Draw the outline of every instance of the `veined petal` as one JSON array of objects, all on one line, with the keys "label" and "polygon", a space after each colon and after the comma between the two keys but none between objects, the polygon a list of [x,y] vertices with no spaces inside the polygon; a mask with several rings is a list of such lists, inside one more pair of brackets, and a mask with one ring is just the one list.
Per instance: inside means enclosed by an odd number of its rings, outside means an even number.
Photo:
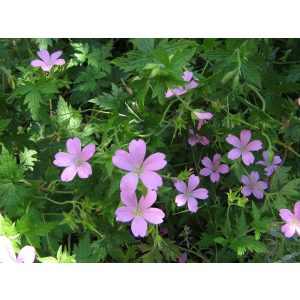
[{"label": "veined petal", "polygon": [[198,203],[196,199],[192,197],[188,197],[188,209],[192,212],[196,212],[198,209]]},{"label": "veined petal", "polygon": [[89,144],[82,149],[82,153],[81,154],[84,161],[87,161],[93,156],[96,149],[95,145],[93,144]]},{"label": "veined petal", "polygon": [[57,51],[51,54],[50,58],[52,63],[55,64],[56,60],[62,55],[62,51],[60,50],[58,51]]},{"label": "veined petal", "polygon": [[81,142],[79,138],[77,137],[75,137],[75,138],[67,140],[67,150],[69,154],[75,157],[80,157],[81,153]]},{"label": "veined petal", "polygon": [[212,174],[211,172],[210,178],[212,182],[218,182],[220,180],[220,176],[218,172],[213,172]]},{"label": "veined petal", "polygon": [[185,193],[187,190],[187,186],[185,182],[180,180],[175,180],[174,185],[177,190],[182,193]]},{"label": "veined petal", "polygon": [[133,209],[131,207],[127,207],[123,206],[118,208],[117,209],[115,212],[116,216],[116,220],[119,221],[124,222],[128,222],[134,219]]},{"label": "veined petal", "polygon": [[70,154],[63,152],[58,152],[55,156],[54,165],[58,166],[59,167],[67,167],[73,164],[73,158]]},{"label": "veined petal", "polygon": [[244,152],[242,152],[242,160],[244,164],[248,166],[254,162],[254,157],[252,153],[248,151]]},{"label": "veined petal", "polygon": [[241,155],[241,151],[239,149],[235,148],[233,148],[233,149],[229,151],[228,156],[229,159],[232,160],[238,159]]},{"label": "veined petal", "polygon": [[140,175],[140,177],[144,185],[150,190],[157,190],[157,188],[163,185],[162,177],[160,175],[153,171],[143,171]]},{"label": "veined petal", "polygon": [[176,196],[175,201],[177,205],[177,206],[181,206],[185,205],[188,199],[186,195],[182,194],[180,194]]},{"label": "veined petal", "polygon": [[197,198],[203,200],[208,198],[209,197],[208,194],[208,190],[204,188],[200,188],[195,190],[191,193],[191,195],[192,197]]},{"label": "veined petal", "polygon": [[134,236],[139,237],[137,236],[144,237],[145,237],[147,233],[147,223],[144,219],[143,217],[135,217],[132,222],[131,225],[131,229]]},{"label": "veined petal", "polygon": [[251,195],[252,194],[252,190],[247,186],[244,186],[241,191],[242,194],[246,197]]},{"label": "veined petal", "polygon": [[130,154],[126,151],[122,150],[117,150],[115,153],[115,154],[112,159],[112,163],[119,168],[123,170],[130,171],[134,171],[135,167],[135,165]]},{"label": "veined petal", "polygon": [[246,146],[249,142],[251,138],[251,131],[249,130],[242,130],[240,134],[240,139],[242,147],[246,147]]},{"label": "veined petal", "polygon": [[50,55],[48,51],[46,50],[40,50],[42,51],[38,51],[37,54],[45,63],[49,63],[50,61]]},{"label": "veined petal", "polygon": [[123,192],[131,194],[135,192],[137,187],[139,177],[136,173],[132,172],[127,173],[129,174],[124,175],[122,179],[121,178],[120,186],[121,192]]},{"label": "veined petal", "polygon": [[16,263],[16,256],[12,245],[10,239],[4,236],[0,236],[0,263]]},{"label": "veined petal", "polygon": [[200,179],[199,177],[194,175],[193,173],[189,178],[187,187],[187,191],[190,192],[191,192],[196,189],[196,188],[199,184],[200,183]]},{"label": "veined petal", "polygon": [[227,138],[226,139],[227,142],[235,147],[239,149],[240,147],[241,149],[241,143],[239,139],[235,136],[231,134],[228,134]]},{"label": "veined petal", "polygon": [[279,214],[283,221],[284,220],[286,222],[291,222],[293,220],[294,216],[294,215],[290,210],[286,209],[280,209],[279,212]]},{"label": "veined petal", "polygon": [[209,176],[212,172],[213,171],[209,168],[202,168],[200,171],[200,175],[203,176]]},{"label": "veined petal", "polygon": [[226,164],[221,164],[218,168],[218,172],[222,174],[225,174],[229,172],[229,166]]},{"label": "veined petal", "polygon": [[63,59],[57,59],[54,64],[55,65],[64,65],[65,64],[65,60]]},{"label": "veined petal", "polygon": [[142,210],[144,210],[150,208],[155,202],[157,198],[157,194],[156,191],[148,190],[146,196],[142,196],[139,202],[138,207]]},{"label": "veined petal", "polygon": [[165,154],[158,152],[151,155],[143,162],[142,166],[142,170],[145,171],[156,171],[161,169],[165,167],[167,163],[167,162],[165,159]]},{"label": "veined petal", "polygon": [[159,224],[163,223],[163,219],[165,216],[164,212],[160,209],[156,208],[147,208],[143,213],[143,215],[142,215],[145,220],[153,224]]},{"label": "veined petal", "polygon": [[212,159],[207,158],[209,157],[204,157],[201,161],[204,166],[210,169],[214,168],[213,167],[213,164],[211,160]]},{"label": "veined petal", "polygon": [[137,208],[137,200],[136,193],[133,193],[121,192],[121,199],[122,201],[126,206],[134,209]]},{"label": "veined petal", "polygon": [[61,175],[61,180],[65,182],[67,182],[72,181],[77,173],[77,167],[76,167],[73,165],[72,165],[68,167],[64,169],[64,170]]},{"label": "veined petal", "polygon": [[282,226],[281,229],[282,233],[284,233],[284,234],[287,238],[291,238],[295,233],[296,229],[294,225],[290,224],[286,224]]},{"label": "veined petal", "polygon": [[254,196],[258,199],[263,199],[264,195],[263,192],[262,192],[256,187],[254,187],[252,191]]},{"label": "veined petal", "polygon": [[297,218],[300,218],[300,201],[297,201],[294,206],[294,213]]},{"label": "veined petal", "polygon": [[36,59],[37,60],[33,60],[31,63],[31,66],[36,67],[40,67],[45,64],[42,60]]},{"label": "veined petal", "polygon": [[131,155],[133,163],[134,161],[135,163],[135,165],[139,167],[141,166],[145,157],[146,151],[146,143],[141,139],[137,140],[132,140],[129,144],[129,154]]},{"label": "veined petal", "polygon": [[255,140],[253,141],[247,144],[249,145],[246,146],[246,150],[249,151],[257,151],[261,149],[262,149],[262,142],[258,140]]},{"label": "veined petal", "polygon": [[184,81],[189,82],[190,82],[193,77],[193,72],[189,71],[186,71],[184,72],[182,77]]},{"label": "veined petal", "polygon": [[242,183],[246,185],[249,185],[251,181],[249,177],[244,175],[242,175],[241,180]]},{"label": "veined petal", "polygon": [[17,263],[33,263],[35,259],[36,253],[35,248],[31,246],[24,246],[20,251],[17,258]]},{"label": "veined petal", "polygon": [[92,169],[90,164],[86,162],[84,162],[81,166],[77,167],[78,175],[81,178],[88,178],[91,174],[92,176]]}]

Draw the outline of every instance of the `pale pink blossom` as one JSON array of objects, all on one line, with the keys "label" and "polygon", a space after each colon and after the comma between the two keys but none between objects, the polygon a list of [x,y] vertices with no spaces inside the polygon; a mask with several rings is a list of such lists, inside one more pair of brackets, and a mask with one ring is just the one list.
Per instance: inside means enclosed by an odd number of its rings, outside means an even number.
[{"label": "pale pink blossom", "polygon": [[295,203],[294,208],[294,213],[287,209],[280,209],[280,215],[281,219],[287,223],[281,227],[281,232],[288,238],[292,237],[297,231],[298,236],[300,236],[300,201],[299,201]]},{"label": "pale pink blossom", "polygon": [[177,96],[184,94],[189,90],[197,87],[198,85],[198,83],[196,81],[192,80],[193,76],[193,73],[189,71],[185,71],[182,77],[184,81],[188,82],[184,87],[180,87],[182,86],[176,88],[168,89],[166,93],[165,92],[165,97],[168,98],[174,95],[179,95]]},{"label": "pale pink blossom", "polygon": [[161,224],[165,216],[164,212],[160,209],[151,207],[157,199],[157,193],[154,191],[148,190],[146,196],[142,196],[139,202],[138,201],[135,193],[129,194],[125,192],[121,192],[121,199],[125,206],[119,207],[116,211],[116,220],[123,222],[131,222],[131,229],[134,236],[139,237],[145,237],[147,233],[147,222],[154,224]]},{"label": "pale pink blossom", "polygon": [[62,51],[57,51],[53,53],[52,52],[51,56],[47,50],[42,50],[37,52],[38,56],[42,59],[37,59],[32,61],[31,64],[31,66],[36,67],[41,67],[43,71],[50,71],[54,65],[64,65],[66,60],[58,58],[62,55]]},{"label": "pale pink blossom", "polygon": [[263,181],[259,181],[259,176],[258,172],[252,171],[249,177],[244,175],[242,176],[241,180],[244,185],[244,186],[241,191],[244,196],[247,197],[251,195],[252,193],[257,199],[261,199],[264,197],[264,193],[262,191],[268,188],[268,186],[267,182]]},{"label": "pale pink blossom", "polygon": [[269,161],[269,153],[268,151],[264,151],[263,154],[263,161],[259,161],[255,164],[259,164],[265,166],[264,171],[265,171],[265,175],[269,177],[278,169],[279,165],[282,161],[280,157],[281,156],[274,156],[272,160],[273,161]]},{"label": "pale pink blossom", "polygon": [[146,143],[141,139],[137,140],[132,140],[129,144],[129,152],[122,150],[117,150],[114,155],[112,159],[113,164],[122,170],[129,171],[122,179],[120,183],[120,188],[122,192],[133,193],[135,192],[139,179],[140,179],[146,188],[150,190],[157,190],[158,187],[162,186],[163,182],[161,177],[158,173],[154,172],[165,167],[167,163],[165,159],[165,154],[158,152],[152,154],[147,158],[145,160],[146,148]]},{"label": "pale pink blossom", "polygon": [[229,172],[229,168],[227,164],[220,164],[221,155],[217,153],[217,154],[214,155],[213,160],[209,159],[208,157],[204,157],[201,162],[205,167],[206,168],[202,168],[200,172],[200,175],[205,176],[210,176],[210,180],[213,182],[218,182],[220,178],[220,174],[225,174]]},{"label": "pale pink blossom", "polygon": [[195,114],[199,120],[197,128],[199,130],[201,129],[204,122],[204,121],[209,120],[211,120],[213,118],[213,114],[212,114],[208,112],[195,112]]},{"label": "pale pink blossom", "polygon": [[36,253],[35,248],[31,246],[26,246],[22,248],[17,257],[16,255],[11,242],[10,239],[4,236],[0,236],[0,263],[33,263],[35,259]]},{"label": "pale pink blossom", "polygon": [[196,189],[200,182],[199,176],[191,175],[188,180],[188,184],[187,185],[184,181],[178,180],[177,179],[174,183],[175,187],[181,194],[177,195],[175,201],[177,205],[178,206],[182,206],[186,204],[187,202],[188,207],[191,212],[196,212],[198,208],[198,203],[197,199],[203,200],[208,198],[208,190],[204,188],[200,188]]},{"label": "pale pink blossom", "polygon": [[92,174],[92,170],[91,166],[87,161],[93,156],[96,149],[94,144],[89,144],[81,150],[81,143],[80,138],[76,137],[68,140],[66,144],[67,148],[67,153],[63,152],[58,152],[55,156],[54,164],[59,167],[65,167],[65,168],[61,175],[61,180],[67,182],[72,181],[77,173],[80,178],[88,178]]},{"label": "pale pink blossom", "polygon": [[250,142],[251,136],[251,131],[249,130],[242,130],[240,134],[240,139],[235,136],[231,134],[228,135],[226,139],[227,142],[235,147],[228,154],[228,158],[232,160],[238,159],[241,155],[242,156],[242,160],[244,164],[248,166],[254,162],[254,157],[251,151],[257,151],[261,149],[262,149],[262,142],[259,140],[255,140]]},{"label": "pale pink blossom", "polygon": [[189,137],[188,142],[191,146],[195,146],[198,142],[203,145],[206,146],[209,144],[209,140],[204,136],[198,135],[200,134],[195,134],[195,133],[191,128],[189,131]]}]

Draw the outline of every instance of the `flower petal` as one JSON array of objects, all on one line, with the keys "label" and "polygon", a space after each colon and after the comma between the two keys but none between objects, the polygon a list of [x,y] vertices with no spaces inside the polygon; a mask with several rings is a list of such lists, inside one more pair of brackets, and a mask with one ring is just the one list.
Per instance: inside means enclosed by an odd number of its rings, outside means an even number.
[{"label": "flower petal", "polygon": [[241,149],[241,143],[239,139],[235,136],[231,134],[228,134],[227,138],[226,139],[227,142],[235,147],[239,149],[240,147]]},{"label": "flower petal", "polygon": [[243,152],[242,155],[242,160],[244,164],[248,166],[254,162],[254,157],[252,153],[247,151],[245,152]]},{"label": "flower petal", "polygon": [[245,147],[249,142],[251,138],[251,131],[249,130],[243,130],[240,132],[240,136],[241,146]]},{"label": "flower petal", "polygon": [[213,167],[213,164],[211,160],[212,159],[207,158],[209,157],[204,157],[201,161],[204,166],[210,169],[214,168]]},{"label": "flower petal", "polygon": [[255,186],[252,190],[253,195],[258,199],[263,199],[264,195],[263,192],[262,192],[256,187]]},{"label": "flower petal", "polygon": [[172,97],[174,94],[174,92],[170,89],[169,88],[165,94],[165,97],[168,98]]},{"label": "flower petal", "polygon": [[191,212],[196,212],[198,209],[198,203],[196,199],[192,197],[188,197],[188,207]]},{"label": "flower petal", "polygon": [[86,162],[84,162],[81,166],[77,167],[78,175],[81,178],[88,178],[91,174],[92,176],[92,169],[90,164]]},{"label": "flower petal", "polygon": [[37,59],[35,60],[34,60],[31,62],[31,66],[36,67],[41,67],[42,65],[46,65],[45,64],[42,60]]},{"label": "flower petal", "polygon": [[43,71],[48,72],[51,70],[53,66],[51,65],[43,64],[41,67]]},{"label": "flower petal", "polygon": [[65,64],[65,60],[63,59],[59,59],[55,61],[54,65],[64,65]]},{"label": "flower petal", "polygon": [[190,83],[185,86],[186,90],[194,89],[194,88],[198,87],[198,83],[196,81],[192,80]]},{"label": "flower petal", "polygon": [[139,202],[138,207],[142,210],[150,208],[155,202],[157,198],[157,194],[156,191],[148,190],[146,196],[142,196]]},{"label": "flower petal", "polygon": [[259,173],[255,171],[252,171],[250,174],[250,176],[253,180],[257,182],[259,179]]},{"label": "flower petal", "polygon": [[82,153],[81,154],[84,161],[87,161],[93,156],[96,149],[95,145],[93,144],[89,144],[82,149]]},{"label": "flower petal", "polygon": [[191,192],[198,186],[200,182],[200,178],[199,177],[194,175],[193,173],[189,178],[187,188],[187,192]]},{"label": "flower petal", "polygon": [[258,140],[255,140],[251,142],[246,146],[246,150],[249,151],[257,151],[261,149],[262,149],[262,142]]},{"label": "flower petal", "polygon": [[54,165],[58,166],[59,167],[67,167],[73,164],[72,163],[73,158],[70,154],[63,152],[58,152],[55,156]]},{"label": "flower petal", "polygon": [[242,175],[241,180],[242,183],[246,185],[249,185],[251,181],[249,177],[244,175]]},{"label": "flower petal", "polygon": [[220,163],[221,155],[217,153],[213,156],[213,166],[217,167]]},{"label": "flower petal", "polygon": [[165,216],[164,212],[160,209],[156,208],[147,208],[143,213],[143,218],[147,221],[153,224],[159,224],[163,223],[163,219]]},{"label": "flower petal", "polygon": [[185,182],[180,180],[175,180],[174,185],[177,190],[182,193],[185,193],[187,190],[187,186]]},{"label": "flower petal", "polygon": [[286,222],[291,222],[293,220],[294,216],[294,215],[290,210],[286,209],[280,209],[279,212],[279,214],[283,221],[284,220]]},{"label": "flower petal", "polygon": [[55,64],[56,60],[61,56],[63,52],[60,50],[58,51],[57,51],[51,54],[50,58],[52,63]]},{"label": "flower petal", "polygon": [[207,138],[204,136],[197,135],[197,137],[200,143],[205,146],[209,144],[209,142],[208,138]]},{"label": "flower petal", "polygon": [[139,217],[135,217],[132,222],[131,225],[131,229],[134,236],[139,237],[137,236],[144,237],[145,237],[147,233],[147,222],[143,219],[145,218]]},{"label": "flower petal", "polygon": [[200,188],[195,190],[190,194],[190,195],[195,198],[201,199],[202,200],[207,199],[209,197],[208,194],[208,190],[204,188]]},{"label": "flower petal", "polygon": [[117,208],[117,210],[115,212],[116,216],[116,220],[119,221],[124,222],[128,222],[134,219],[133,208],[124,206]]},{"label": "flower petal", "polygon": [[121,192],[123,192],[131,194],[135,192],[136,190],[139,178],[139,177],[136,173],[132,172],[129,172],[129,173],[123,176],[120,183],[120,188]]},{"label": "flower petal", "polygon": [[147,188],[148,189],[153,190],[157,190],[157,188],[162,186],[163,184],[162,177],[158,174],[152,171],[143,171],[143,173],[139,175],[143,183]]},{"label": "flower petal", "polygon": [[300,218],[300,201],[297,201],[294,206],[294,213],[297,218]]},{"label": "flower petal", "polygon": [[274,164],[278,165],[279,164],[282,162],[282,158],[281,160],[280,156],[274,156],[273,163]]},{"label": "flower petal", "polygon": [[282,226],[281,229],[282,233],[284,233],[284,235],[288,238],[292,237],[295,233],[295,229],[296,229],[294,225],[290,224],[286,224]]},{"label": "flower petal", "polygon": [[189,71],[186,71],[184,72],[182,77],[184,81],[189,82],[190,82],[193,77],[193,72]]},{"label": "flower petal", "polygon": [[218,182],[220,178],[220,176],[218,172],[213,172],[210,176],[211,181],[214,182]]},{"label": "flower petal", "polygon": [[252,190],[247,186],[244,186],[241,191],[242,194],[246,197],[252,194]]},{"label": "flower petal", "polygon": [[79,138],[77,137],[75,137],[75,138],[67,140],[67,150],[69,154],[76,157],[80,157],[81,153],[81,142]]},{"label": "flower petal", "polygon": [[209,176],[212,172],[213,171],[209,168],[202,168],[200,171],[200,175],[203,176]]},{"label": "flower petal", "polygon": [[72,165],[68,167],[64,169],[64,170],[61,175],[61,180],[65,182],[67,182],[72,181],[77,173],[77,168],[73,165]]},{"label": "flower petal", "polygon": [[4,236],[0,236],[0,263],[16,263],[16,256],[12,245],[10,239]]},{"label": "flower petal", "polygon": [[185,205],[188,199],[186,195],[182,194],[180,194],[176,196],[175,201],[177,205],[177,206],[181,206]]},{"label": "flower petal", "polygon": [[165,154],[158,152],[151,155],[143,162],[142,166],[142,170],[145,171],[156,171],[161,169],[165,167],[167,163],[167,162],[165,159]]},{"label": "flower petal", "polygon": [[31,246],[24,246],[20,251],[17,258],[17,263],[33,263],[35,259],[36,253],[35,248]]},{"label": "flower petal", "polygon": [[233,149],[229,151],[228,156],[228,157],[230,160],[234,160],[240,157],[241,155],[241,151],[239,149],[235,148],[233,148]]},{"label": "flower petal", "polygon": [[218,172],[222,174],[225,174],[229,172],[229,166],[226,164],[221,164],[218,168]]},{"label": "flower petal", "polygon": [[131,155],[133,163],[134,162],[136,166],[136,167],[140,167],[142,164],[145,157],[146,151],[146,143],[141,139],[137,140],[132,140],[129,144],[129,154]]},{"label": "flower petal", "polygon": [[46,50],[40,50],[42,51],[38,51],[37,54],[45,63],[49,63],[50,61],[50,56],[48,51]]},{"label": "flower petal", "polygon": [[259,181],[257,182],[259,186],[262,190],[264,190],[268,188],[268,183],[264,181]]},{"label": "flower petal", "polygon": [[124,204],[128,207],[133,208],[137,208],[137,200],[136,193],[133,193],[121,192],[121,199]]},{"label": "flower petal", "polygon": [[123,170],[130,171],[134,171],[135,167],[135,165],[130,154],[126,151],[122,150],[117,150],[115,153],[115,154],[112,159],[112,163],[117,167]]}]

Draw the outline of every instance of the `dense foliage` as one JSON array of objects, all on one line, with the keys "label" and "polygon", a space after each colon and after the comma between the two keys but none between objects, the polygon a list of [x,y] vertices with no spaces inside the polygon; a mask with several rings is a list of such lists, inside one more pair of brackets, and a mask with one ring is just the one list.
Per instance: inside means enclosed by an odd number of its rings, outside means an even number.
[{"label": "dense foliage", "polygon": [[[299,153],[300,123],[298,98],[300,94],[300,41],[293,39],[21,39],[1,39],[0,47],[0,236],[8,236],[16,253],[25,245],[32,245],[37,253],[36,261],[47,262],[289,262],[299,261],[300,209],[292,214],[295,203],[300,200],[300,168]],[[146,158],[157,152],[160,160],[152,169],[159,175],[151,181],[141,165],[136,170],[138,181],[135,185],[126,174],[132,169],[119,167],[125,161],[116,161],[132,144],[142,148],[145,140],[147,147]],[[130,222],[145,216],[151,205],[156,208],[157,220],[147,222],[147,234],[144,238],[140,225],[130,228]],[[149,204],[146,209],[131,208],[136,219],[125,218],[125,211],[135,200],[127,195],[121,195],[120,188]],[[46,49],[51,53],[62,50],[62,55],[49,63],[38,61],[37,51]],[[84,165],[86,169],[67,174],[62,168],[71,165],[65,162],[67,155],[71,155],[75,167]],[[81,152],[71,153],[76,147],[78,137],[82,147],[89,146],[85,159],[81,158]],[[188,192],[185,183],[190,178],[195,184]],[[193,200],[191,194],[197,187],[201,190],[195,197],[201,200]],[[139,159],[140,152],[135,149],[135,157],[127,159]],[[289,227],[282,227],[287,222]]]}]

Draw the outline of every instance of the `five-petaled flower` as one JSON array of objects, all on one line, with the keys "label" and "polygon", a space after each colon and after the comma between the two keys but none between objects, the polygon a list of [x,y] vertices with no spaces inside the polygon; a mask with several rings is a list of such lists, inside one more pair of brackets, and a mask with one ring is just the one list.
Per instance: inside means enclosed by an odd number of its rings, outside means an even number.
[{"label": "five-petaled flower", "polygon": [[264,195],[263,190],[267,189],[269,187],[268,186],[267,182],[263,181],[259,181],[259,176],[258,172],[252,171],[250,175],[250,177],[243,175],[241,179],[241,180],[244,185],[244,186],[241,191],[244,196],[246,197],[251,195],[252,194],[258,199],[262,199]]},{"label": "five-petaled flower", "polygon": [[117,150],[114,155],[112,159],[113,164],[122,170],[129,171],[121,180],[120,185],[121,192],[134,193],[137,187],[138,182],[139,177],[147,189],[152,190],[157,190],[158,187],[162,186],[163,182],[161,176],[154,171],[160,170],[165,167],[167,163],[165,159],[165,154],[158,152],[154,153],[144,160],[146,152],[146,143],[141,139],[137,140],[139,141],[133,140],[129,143],[129,152],[122,150]]},{"label": "five-petaled flower", "polygon": [[212,114],[208,112],[194,112],[196,116],[199,120],[197,128],[199,130],[201,129],[204,122],[204,121],[209,120],[213,118],[213,114]]},{"label": "five-petaled flower", "polygon": [[295,233],[296,231],[299,236],[300,236],[300,201],[299,201],[295,203],[294,208],[294,213],[287,209],[280,209],[279,214],[282,219],[282,220],[286,222],[286,224],[281,227],[281,230],[284,235],[288,238],[292,237]]},{"label": "five-petaled flower", "polygon": [[198,135],[200,134],[195,134],[195,132],[191,129],[189,129],[189,137],[188,142],[191,146],[195,146],[198,142],[203,145],[205,146],[209,144],[209,140],[204,136]]},{"label": "five-petaled flower", "polygon": [[280,157],[281,156],[274,156],[271,162],[269,159],[269,155],[268,151],[263,151],[263,161],[259,161],[255,164],[259,164],[265,166],[264,171],[265,171],[265,175],[269,177],[278,169],[279,165],[282,161]]},{"label": "five-petaled flower", "polygon": [[204,157],[201,162],[205,167],[206,168],[202,168],[200,172],[200,175],[205,176],[210,176],[211,181],[214,182],[218,182],[220,178],[220,173],[223,174],[225,174],[229,172],[229,168],[227,164],[220,164],[221,155],[217,153],[217,154],[214,155],[213,160],[209,159],[208,157]]},{"label": "five-petaled flower", "polygon": [[54,164],[59,167],[66,167],[61,175],[61,180],[67,182],[72,181],[77,173],[80,178],[88,178],[92,174],[92,170],[91,165],[87,162],[94,154],[96,148],[94,144],[89,144],[81,150],[81,143],[80,138],[76,137],[68,140],[66,144],[67,148],[67,153],[63,152],[58,152],[55,156]]},{"label": "five-petaled flower", "polygon": [[42,59],[38,59],[34,60],[31,62],[31,66],[36,67],[41,67],[43,71],[50,71],[54,65],[64,65],[66,60],[59,58],[62,54],[62,51],[57,51],[53,53],[52,52],[51,56],[47,50],[42,50],[37,52],[38,56]]},{"label": "five-petaled flower", "polygon": [[174,183],[175,187],[178,191],[182,193],[182,194],[177,195],[175,201],[177,204],[177,206],[182,206],[186,204],[187,202],[188,206],[188,207],[191,212],[196,212],[198,208],[198,201],[195,199],[199,199],[203,200],[208,198],[208,190],[204,188],[202,188],[196,189],[200,182],[199,176],[191,175],[188,181],[188,186],[184,181],[178,180],[177,179]]},{"label": "five-petaled flower", "polygon": [[174,95],[179,95],[177,96],[184,94],[189,90],[197,87],[198,85],[198,83],[196,81],[192,80],[193,76],[193,73],[189,71],[185,71],[182,77],[184,81],[189,82],[184,87],[180,87],[182,86],[176,88],[168,89],[166,93],[165,92],[165,97],[168,98]]},{"label": "five-petaled flower", "polygon": [[160,209],[151,207],[157,199],[157,195],[156,191],[148,190],[146,196],[142,196],[138,203],[138,201],[135,193],[131,194],[125,192],[121,192],[121,199],[125,206],[119,207],[116,211],[116,220],[123,222],[128,222],[132,221],[131,225],[131,229],[134,236],[139,237],[145,237],[147,233],[147,222],[154,224],[161,224],[165,216],[164,212]]},{"label": "five-petaled flower", "polygon": [[258,140],[255,140],[250,142],[251,136],[251,131],[249,130],[242,130],[240,134],[240,139],[235,136],[231,134],[228,135],[226,139],[227,142],[235,147],[228,154],[228,158],[232,160],[238,159],[241,155],[243,163],[248,166],[254,162],[254,157],[251,151],[257,151],[261,149],[262,149],[262,142]]},{"label": "five-petaled flower", "polygon": [[36,253],[35,248],[31,246],[26,246],[22,248],[17,257],[16,255],[11,242],[10,239],[4,236],[0,236],[0,263],[33,263],[35,259]]}]

